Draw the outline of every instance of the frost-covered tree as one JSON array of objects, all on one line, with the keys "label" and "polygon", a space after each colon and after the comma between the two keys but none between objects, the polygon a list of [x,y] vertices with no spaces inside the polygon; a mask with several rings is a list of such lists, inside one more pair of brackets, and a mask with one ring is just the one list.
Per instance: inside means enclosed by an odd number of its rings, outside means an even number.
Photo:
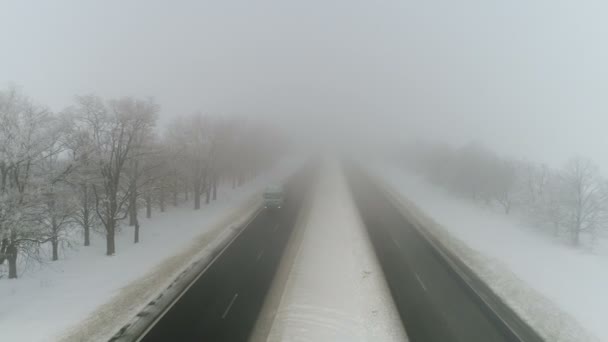
[{"label": "frost-covered tree", "polygon": [[62,184],[61,181],[57,181],[48,183],[41,194],[41,200],[35,217],[38,221],[40,226],[40,234],[43,239],[51,244],[51,260],[54,261],[58,260],[59,252],[59,243],[65,243],[70,244],[70,230],[74,225],[75,198],[67,184]]},{"label": "frost-covered tree", "polygon": [[138,214],[138,210],[142,201],[146,201],[147,218],[151,216],[151,204],[148,197],[155,193],[156,186],[163,175],[163,168],[166,164],[162,149],[156,140],[156,137],[150,129],[143,134],[134,149],[133,155],[130,159],[127,170],[126,175],[129,191],[129,205],[128,209],[129,215],[129,225],[134,227],[134,243],[139,243],[140,229]]},{"label": "frost-covered tree", "polygon": [[539,183],[537,188],[536,201],[533,205],[534,211],[531,213],[532,219],[541,224],[548,224],[552,232],[554,237],[559,237],[565,224],[568,213],[564,207],[567,202],[565,199],[566,193],[564,188],[564,184],[558,172],[549,169],[545,167],[541,171],[537,180]]},{"label": "frost-covered tree", "polygon": [[600,175],[598,167],[590,160],[584,158],[579,157],[569,160],[561,174],[563,202],[562,210],[566,226],[570,234],[571,241],[574,246],[580,244],[580,233],[585,232],[594,233],[607,222],[608,204],[608,200],[605,181]]},{"label": "frost-covered tree", "polygon": [[201,208],[201,197],[206,191],[209,185],[211,170],[211,153],[212,149],[211,140],[211,118],[200,114],[195,114],[182,121],[176,122],[174,129],[179,136],[174,136],[175,141],[183,152],[183,157],[185,161],[191,182],[194,200],[194,209],[197,210]]},{"label": "frost-covered tree", "polygon": [[39,194],[33,185],[36,181],[34,172],[39,162],[50,154],[56,142],[56,136],[53,131],[52,114],[45,108],[37,105],[13,88],[5,91],[0,91],[0,241],[0,263],[8,262],[9,270],[9,278],[17,278],[17,259],[20,254],[26,256],[36,256],[41,243],[47,242],[41,237],[36,215],[38,206]]},{"label": "frost-covered tree", "polygon": [[128,163],[133,156],[139,137],[154,126],[158,110],[158,106],[152,100],[138,100],[131,98],[124,98],[110,101],[106,103],[96,96],[82,96],[77,98],[77,109],[78,114],[76,123],[80,130],[87,133],[91,142],[91,161],[98,171],[98,175],[92,185],[95,202],[95,211],[105,230],[106,240],[106,255],[115,255],[115,234],[118,227],[118,222],[126,217],[129,198],[129,188],[125,181],[125,174]]},{"label": "frost-covered tree", "polygon": [[487,168],[488,178],[487,184],[489,196],[502,206],[505,214],[509,214],[513,206],[517,199],[516,194],[517,190],[516,187],[517,175],[514,163],[503,159],[495,158],[489,161]]},{"label": "frost-covered tree", "polygon": [[[83,243],[84,246],[90,246],[91,242],[91,232],[99,226],[100,222],[95,210],[95,200],[93,190],[93,184],[99,178],[98,173],[94,159],[94,138],[89,125],[83,119],[86,110],[93,111],[96,109],[89,103],[89,106],[79,105],[66,109],[63,114],[63,119],[71,123],[67,126],[64,141],[68,156],[72,163],[73,169],[67,177],[67,181],[72,188],[75,198],[73,215],[73,219],[78,226],[82,229]],[[90,100],[78,99],[78,101],[92,101]]]},{"label": "frost-covered tree", "polygon": [[69,230],[73,227],[76,208],[76,203],[74,193],[69,183],[70,174],[75,170],[73,162],[68,155],[65,137],[69,130],[68,123],[61,117],[54,117],[51,123],[53,128],[48,131],[53,143],[48,145],[49,149],[43,152],[42,157],[36,166],[36,180],[35,184],[39,197],[38,205],[34,216],[39,221],[41,237],[51,244],[51,260],[58,261],[58,254],[59,244],[63,242],[69,243]]}]

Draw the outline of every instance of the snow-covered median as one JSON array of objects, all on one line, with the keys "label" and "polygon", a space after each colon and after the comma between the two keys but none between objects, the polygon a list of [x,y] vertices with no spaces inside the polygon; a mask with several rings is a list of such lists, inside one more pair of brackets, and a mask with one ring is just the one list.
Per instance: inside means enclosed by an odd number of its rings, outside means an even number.
[{"label": "snow-covered median", "polygon": [[290,249],[297,248],[292,262],[272,327],[268,336],[268,341],[406,341],[406,336],[383,275],[340,168],[336,161],[328,161],[322,169],[319,182],[315,186],[311,210],[306,223],[295,232],[297,241],[290,241],[286,255],[290,255]]},{"label": "snow-covered median", "polygon": [[397,168],[377,167],[372,172],[382,180],[410,213],[464,261],[500,296],[537,330],[548,341],[608,341],[608,326],[605,321],[608,316],[608,297],[605,293],[608,288],[608,255],[600,251],[592,252],[571,248],[561,243],[552,241],[540,236],[530,227],[513,216],[509,216],[483,208],[474,203],[453,197],[419,177]]},{"label": "snow-covered median", "polygon": [[209,244],[219,232],[245,217],[260,205],[260,192],[268,184],[283,180],[301,165],[301,160],[288,160],[271,172],[233,191],[229,186],[221,188],[217,200],[197,211],[192,210],[190,202],[176,208],[170,208],[164,213],[156,213],[151,220],[141,219],[141,243],[134,245],[132,241],[132,229],[126,226],[116,238],[117,254],[112,257],[104,256],[105,239],[101,236],[95,236],[90,247],[68,251],[63,259],[25,272],[19,280],[0,280],[0,335],[2,340],[35,342],[59,340],[74,341],[89,341],[106,340],[127,320],[137,312],[191,262],[202,248]]}]

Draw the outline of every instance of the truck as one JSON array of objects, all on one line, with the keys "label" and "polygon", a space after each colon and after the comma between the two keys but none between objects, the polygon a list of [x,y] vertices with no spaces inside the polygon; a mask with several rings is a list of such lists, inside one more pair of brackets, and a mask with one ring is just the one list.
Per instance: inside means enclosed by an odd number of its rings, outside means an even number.
[{"label": "truck", "polygon": [[282,187],[274,185],[266,188],[263,195],[264,200],[265,208],[272,209],[281,209],[284,205],[284,193]]}]

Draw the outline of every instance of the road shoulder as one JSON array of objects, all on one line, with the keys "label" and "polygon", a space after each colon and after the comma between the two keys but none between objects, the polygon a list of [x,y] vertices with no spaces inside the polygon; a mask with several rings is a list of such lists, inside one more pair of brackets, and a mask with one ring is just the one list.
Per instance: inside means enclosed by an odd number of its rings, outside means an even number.
[{"label": "road shoulder", "polygon": [[240,207],[223,218],[210,230],[200,235],[186,248],[181,252],[166,259],[143,276],[126,286],[117,294],[81,322],[69,329],[60,337],[59,341],[64,342],[98,341],[109,340],[124,324],[128,322],[150,302],[162,292],[173,282],[175,278],[183,272],[205,252],[205,248],[218,238],[224,230],[240,225],[256,213],[261,204],[260,196],[256,193]]}]

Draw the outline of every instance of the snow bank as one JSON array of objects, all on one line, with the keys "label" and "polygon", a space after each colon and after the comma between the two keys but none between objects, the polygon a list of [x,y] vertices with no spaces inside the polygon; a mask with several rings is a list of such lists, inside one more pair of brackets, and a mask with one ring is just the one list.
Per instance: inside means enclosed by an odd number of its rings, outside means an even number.
[{"label": "snow bank", "polygon": [[337,162],[331,160],[322,170],[320,179],[315,188],[311,211],[306,225],[295,231],[299,241],[290,244],[286,253],[293,253],[293,247],[297,249],[267,341],[403,341],[407,339],[380,267]]},{"label": "snow bank", "polygon": [[152,219],[141,218],[140,244],[132,244],[132,230],[125,226],[116,238],[117,255],[109,258],[104,255],[105,239],[101,236],[94,236],[90,247],[69,251],[60,261],[34,269],[30,269],[17,280],[0,280],[0,332],[3,340],[36,342],[62,339],[66,341],[87,341],[108,339],[129,318],[137,312],[191,262],[198,252],[234,221],[254,210],[260,205],[259,194],[267,184],[278,182],[296,170],[302,160],[286,160],[269,174],[263,176],[234,191],[228,186],[220,187],[217,200],[197,211],[191,209],[191,202],[176,208],[171,207],[164,213],[155,213]]},{"label": "snow bank", "polygon": [[452,197],[439,188],[428,183],[420,177],[396,168],[376,168],[373,172],[385,181],[387,186],[400,200],[407,212],[438,237],[440,241],[466,262],[480,277],[520,315],[525,319],[548,341],[597,341],[598,337],[603,341],[608,341],[608,327],[605,322],[608,315],[608,298],[605,294],[608,284],[608,255],[574,249],[537,233],[534,229],[512,217],[483,208],[474,203]]}]

